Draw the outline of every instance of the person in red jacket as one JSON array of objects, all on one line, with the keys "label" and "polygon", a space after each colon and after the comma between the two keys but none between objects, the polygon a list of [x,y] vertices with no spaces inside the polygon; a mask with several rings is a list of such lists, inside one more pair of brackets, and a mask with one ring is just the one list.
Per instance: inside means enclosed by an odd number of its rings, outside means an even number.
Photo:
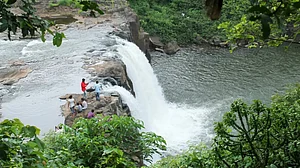
[{"label": "person in red jacket", "polygon": [[86,87],[87,87],[89,83],[85,83],[85,79],[83,77],[81,84],[81,88],[83,92],[83,96],[86,100],[87,97],[86,92]]}]

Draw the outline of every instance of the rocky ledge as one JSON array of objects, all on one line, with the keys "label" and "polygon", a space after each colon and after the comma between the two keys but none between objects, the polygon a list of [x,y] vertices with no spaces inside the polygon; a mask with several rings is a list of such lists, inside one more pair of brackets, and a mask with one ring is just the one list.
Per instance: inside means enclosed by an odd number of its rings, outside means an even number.
[{"label": "rocky ledge", "polygon": [[[100,97],[100,101],[96,101],[95,94],[91,92],[87,94],[87,98],[88,108],[82,112],[77,114],[75,118],[73,118],[69,108],[67,106],[67,102],[66,104],[61,106],[62,113],[65,117],[65,124],[71,127],[73,123],[76,118],[78,118],[82,117],[86,118],[88,113],[89,112],[93,109],[95,114],[101,114],[105,116],[113,115],[124,116],[131,116],[130,111],[127,105],[123,103],[121,98],[119,94],[117,93],[111,93],[108,95],[101,95]],[[76,102],[80,101],[82,97],[82,94],[73,94],[72,95]],[[63,96],[59,99],[65,100],[72,94],[70,94],[68,94]]]},{"label": "rocky ledge", "polygon": [[[92,77],[88,80],[93,82],[97,80],[103,83],[103,84],[116,85],[123,87],[129,91],[134,95],[134,92],[131,80],[128,78],[125,65],[120,59],[114,58],[103,58],[99,57],[93,59],[89,58],[85,61],[85,65],[82,67],[90,73]],[[115,92],[110,93],[106,92],[101,93],[100,97],[100,101],[96,101],[95,94],[92,88],[88,86],[87,91],[87,98],[88,108],[83,112],[77,114],[74,119],[68,107],[67,108],[67,103],[61,106],[62,113],[65,118],[65,125],[71,126],[76,118],[82,117],[86,118],[88,113],[92,110],[94,110],[96,114],[101,114],[105,116],[112,115],[124,116],[129,116],[131,115],[129,107],[123,102],[119,94]],[[61,100],[65,100],[71,95],[72,95],[75,100],[75,102],[79,102],[83,96],[82,94],[75,93],[77,94],[68,94],[60,97]]]},{"label": "rocky ledge", "polygon": [[6,67],[0,68],[0,83],[4,85],[11,85],[17,82],[22,78],[25,78],[32,70],[29,68],[25,66],[24,62],[20,61],[13,61],[9,67]]}]

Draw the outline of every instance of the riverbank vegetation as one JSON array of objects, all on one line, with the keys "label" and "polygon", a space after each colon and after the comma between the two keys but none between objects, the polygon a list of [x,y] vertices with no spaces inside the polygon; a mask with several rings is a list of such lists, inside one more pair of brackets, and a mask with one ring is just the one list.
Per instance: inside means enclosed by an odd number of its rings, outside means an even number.
[{"label": "riverbank vegetation", "polygon": [[153,168],[168,167],[180,167],[185,168],[194,167],[209,168],[218,167],[238,167],[261,168],[293,168],[300,167],[300,84],[296,87],[291,89],[284,95],[277,95],[273,96],[271,105],[267,106],[258,100],[253,101],[252,105],[248,105],[239,99],[231,104],[231,110],[223,115],[223,121],[215,123],[215,131],[216,135],[210,148],[200,145],[191,148],[186,152],[180,155],[167,157],[152,166]]},{"label": "riverbank vegetation", "polygon": [[212,38],[234,44],[240,43],[242,41],[250,47],[256,47],[266,44],[270,46],[277,46],[286,41],[299,40],[295,39],[300,31],[299,25],[300,21],[300,4],[299,0],[294,1],[272,1],[242,0],[232,1],[234,0],[223,1],[221,16],[219,20],[212,21],[207,17],[205,4],[204,1],[182,0],[161,0],[129,0],[131,6],[141,18],[141,24],[144,29],[152,35],[161,37],[164,42],[176,40],[179,44],[187,44],[196,43],[203,38],[209,40]]},{"label": "riverbank vegetation", "polygon": [[[50,133],[41,141],[37,136],[39,129],[33,126],[24,126],[18,119],[12,120],[5,120],[0,125],[0,167],[99,167],[142,167],[142,160],[151,161],[151,155],[165,149],[165,142],[162,137],[151,133],[147,133],[138,131],[143,127],[141,122],[130,117],[120,117],[116,116],[108,117],[103,117],[99,116],[89,120],[81,118],[74,124],[72,128],[65,126],[63,132],[59,133]],[[200,144],[192,147],[187,151],[182,154],[175,156],[169,156],[150,166],[154,168],[177,167],[187,168],[192,167],[206,168],[207,167],[225,167],[274,168],[278,167],[285,168],[295,168],[300,166],[300,85],[297,86],[287,91],[285,95],[277,95],[273,96],[271,105],[267,106],[258,100],[254,100],[252,104],[248,105],[239,99],[231,104],[231,110],[225,114],[222,121],[215,123],[215,136],[211,146],[207,146]]]},{"label": "riverbank vegetation", "polygon": [[149,34],[159,36],[165,42],[174,40],[181,44],[187,44],[196,42],[198,37],[209,39],[213,37],[221,39],[226,40],[225,32],[218,30],[218,25],[223,22],[230,21],[233,23],[238,23],[240,16],[244,14],[248,8],[250,4],[248,1],[242,0],[237,1],[239,2],[228,1],[224,1],[222,12],[222,16],[219,20],[215,21],[211,21],[209,17],[207,17],[206,12],[205,5],[204,1],[184,0],[175,0],[171,1],[165,0],[162,1],[158,0],[129,0],[131,6],[139,16],[141,20],[141,25]]}]

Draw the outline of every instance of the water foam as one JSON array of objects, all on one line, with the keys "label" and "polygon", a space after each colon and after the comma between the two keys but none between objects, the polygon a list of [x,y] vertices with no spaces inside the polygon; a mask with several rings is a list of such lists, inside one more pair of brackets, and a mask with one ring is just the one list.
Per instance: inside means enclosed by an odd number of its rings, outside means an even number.
[{"label": "water foam", "polygon": [[155,133],[164,137],[167,142],[168,150],[171,153],[176,153],[188,148],[189,143],[198,143],[201,141],[209,141],[213,136],[211,129],[212,125],[212,121],[208,114],[213,110],[212,108],[202,107],[194,108],[183,105],[172,104],[165,99],[162,89],[155,74],[154,73],[152,68],[142,51],[134,44],[118,38],[117,42],[120,44],[117,47],[118,54],[121,56],[122,61],[126,64],[126,68],[129,78],[133,81],[133,85],[135,92],[135,98],[126,90],[124,88],[116,87],[110,88],[110,91],[118,91],[122,98],[127,104],[131,110],[132,116],[143,121],[147,132],[148,131],[155,132]]}]

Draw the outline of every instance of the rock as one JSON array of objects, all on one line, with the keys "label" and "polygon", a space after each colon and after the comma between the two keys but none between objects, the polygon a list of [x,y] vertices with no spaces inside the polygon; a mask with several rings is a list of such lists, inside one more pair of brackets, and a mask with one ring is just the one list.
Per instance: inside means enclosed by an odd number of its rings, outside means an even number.
[{"label": "rock", "polygon": [[11,64],[11,66],[21,66],[25,65],[24,61],[18,60],[14,61],[12,61]]},{"label": "rock", "polygon": [[1,83],[4,85],[13,85],[16,81],[12,79],[10,79]]},{"label": "rock", "polygon": [[[95,113],[105,115],[103,116],[113,115],[117,115],[121,116],[126,115],[130,115],[130,111],[127,106],[123,104],[121,98],[119,94],[114,93],[114,96],[105,96],[101,95],[100,97],[100,101],[96,101],[95,99],[95,95],[93,94],[88,94],[87,97],[88,108],[83,112],[77,114],[75,118],[73,118],[71,113],[67,106],[67,102],[66,104],[61,106],[62,113],[65,118],[65,124],[69,126],[71,126],[76,118],[83,117],[85,118],[87,115],[87,113],[93,109],[95,110]],[[76,102],[80,100],[82,96],[81,94],[72,94]],[[69,96],[71,94],[67,94],[67,95],[62,96],[59,98],[65,98]]]},{"label": "rock", "polygon": [[218,46],[220,46],[220,44],[222,41],[218,38],[214,38],[213,41],[213,45]]},{"label": "rock", "polygon": [[195,39],[195,43],[197,44],[208,43],[210,42],[208,41],[199,35],[197,35]]},{"label": "rock", "polygon": [[221,42],[220,45],[220,47],[224,47],[222,48],[228,47],[228,43],[226,42]]},{"label": "rock", "polygon": [[65,100],[71,95],[76,95],[74,94],[65,94],[67,95],[60,96],[59,99],[64,100]]},{"label": "rock", "polygon": [[[108,59],[104,60],[101,60],[101,63],[100,63],[93,65],[88,66],[87,68],[93,70],[96,75],[101,78],[106,79],[108,81],[112,80],[117,81],[117,85],[121,86],[128,90],[129,91],[134,95],[135,95],[133,88],[132,82],[131,81],[127,75],[126,68],[125,64],[120,60]],[[108,79],[108,78],[112,78],[113,79]]]},{"label": "rock", "polygon": [[237,45],[241,47],[243,47],[247,45],[248,43],[248,41],[244,39],[240,39],[242,40],[237,40]]},{"label": "rock", "polygon": [[[142,51],[146,54],[148,54],[145,52],[150,49],[149,44],[150,44],[149,39],[149,34],[143,31],[140,26],[140,22],[138,17],[137,14],[132,11],[133,10],[129,8],[125,8],[124,11],[126,18],[127,21],[129,25],[130,37],[130,41],[136,44],[140,49]],[[147,58],[151,63],[151,59],[149,59],[150,54]]]},{"label": "rock", "polygon": [[131,39],[130,34],[128,31],[125,31],[121,29],[114,29],[113,32],[109,33],[115,35],[121,38],[126,40],[130,40]]},{"label": "rock", "polygon": [[28,68],[22,68],[18,69],[12,68],[9,69],[7,68],[3,69],[1,69],[0,72],[0,83],[4,84],[5,85],[13,85],[11,84],[15,83],[19,81],[19,79],[27,77],[27,76],[31,71],[32,73],[32,70]]},{"label": "rock", "polygon": [[168,43],[164,46],[164,52],[167,54],[172,55],[170,54],[175,54],[176,52],[180,50],[180,48],[177,43],[178,42],[173,41]]},{"label": "rock", "polygon": [[164,46],[165,45],[161,42],[159,37],[153,36],[155,37],[151,37],[149,38],[150,44],[150,49],[163,48]]},{"label": "rock", "polygon": [[155,48],[154,50],[159,52],[164,53],[164,50],[160,48]]}]

